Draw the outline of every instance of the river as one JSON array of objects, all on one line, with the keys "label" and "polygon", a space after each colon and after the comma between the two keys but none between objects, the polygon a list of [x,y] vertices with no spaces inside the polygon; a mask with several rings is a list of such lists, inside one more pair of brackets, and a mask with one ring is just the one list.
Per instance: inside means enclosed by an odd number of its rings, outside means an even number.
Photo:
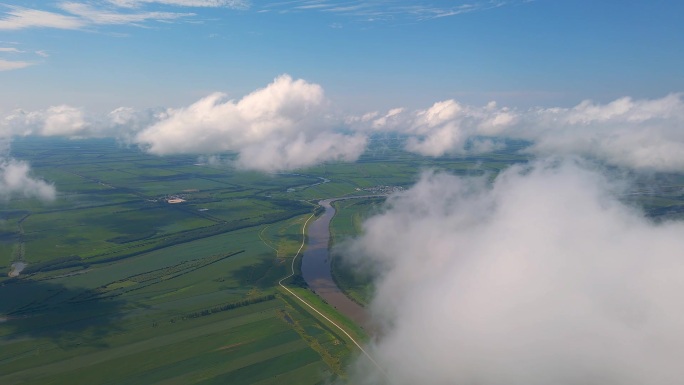
[{"label": "river", "polygon": [[347,198],[336,198],[324,200],[318,203],[326,210],[307,229],[308,245],[303,254],[301,270],[304,279],[310,288],[318,295],[344,315],[369,332],[373,330],[366,311],[362,306],[348,298],[336,284],[331,274],[331,257],[329,252],[330,230],[330,223],[335,213],[335,209],[330,205],[334,200],[361,198],[365,197],[351,197]]}]

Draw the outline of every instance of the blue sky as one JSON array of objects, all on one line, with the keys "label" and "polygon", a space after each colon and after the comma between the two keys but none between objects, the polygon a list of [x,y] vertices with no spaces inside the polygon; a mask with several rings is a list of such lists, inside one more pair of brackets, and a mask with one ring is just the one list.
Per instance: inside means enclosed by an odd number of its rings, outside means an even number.
[{"label": "blue sky", "polygon": [[0,110],[44,108],[53,105],[65,104],[105,111],[121,106],[142,107],[186,105],[216,90],[237,98],[262,86],[284,73],[322,85],[328,97],[341,108],[353,111],[390,108],[394,106],[421,107],[449,98],[480,105],[492,100],[515,107],[573,105],[584,99],[606,102],[622,96],[653,98],[684,90],[684,3],[676,1],[493,0],[441,1],[342,1],[120,0],[26,1],[4,0],[0,7]]}]

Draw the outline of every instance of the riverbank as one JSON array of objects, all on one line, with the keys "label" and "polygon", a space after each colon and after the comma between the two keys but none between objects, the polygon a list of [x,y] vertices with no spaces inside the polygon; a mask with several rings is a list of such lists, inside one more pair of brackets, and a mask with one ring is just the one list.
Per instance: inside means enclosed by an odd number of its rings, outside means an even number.
[{"label": "riverbank", "polygon": [[330,224],[336,213],[336,209],[332,206],[332,202],[344,200],[381,197],[378,195],[371,195],[367,196],[356,196],[326,199],[319,202],[324,211],[307,229],[307,247],[303,254],[301,269],[304,280],[313,291],[341,313],[355,322],[367,331],[372,331],[374,327],[365,308],[355,300],[349,297],[337,284],[332,273],[332,257],[330,253],[331,237]]},{"label": "riverbank", "polygon": [[318,202],[325,211],[308,226],[307,235],[307,247],[303,254],[301,269],[304,280],[313,291],[341,313],[368,331],[370,326],[367,311],[361,306],[352,300],[336,285],[331,272],[331,260],[329,250],[330,233],[329,228],[330,222],[336,211],[330,203],[335,199],[329,199]]}]

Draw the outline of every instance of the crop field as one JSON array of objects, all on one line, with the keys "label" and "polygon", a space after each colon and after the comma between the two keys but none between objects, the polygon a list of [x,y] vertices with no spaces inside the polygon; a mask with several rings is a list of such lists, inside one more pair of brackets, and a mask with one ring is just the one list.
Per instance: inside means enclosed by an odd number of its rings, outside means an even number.
[{"label": "crop field", "polygon": [[[7,199],[0,208],[0,363],[0,384],[73,384],[76,377],[80,383],[143,384],[322,384],[345,375],[345,367],[357,354],[352,344],[337,330],[278,286],[280,279],[288,275],[292,260],[302,241],[302,225],[315,209],[317,199],[357,195],[367,195],[398,188],[409,188],[425,169],[439,169],[462,175],[495,174],[509,164],[527,161],[521,156],[501,152],[478,157],[426,159],[401,151],[397,141],[387,140],[372,144],[367,154],[354,164],[330,163],[298,172],[273,174],[239,171],[225,165],[213,165],[193,156],[154,157],[108,140],[74,140],[23,138],[12,143],[12,157],[30,162],[34,175],[54,184],[58,192],[56,201],[48,203],[21,197]],[[657,219],[682,216],[684,205],[681,192],[684,180],[672,174],[655,190],[650,179],[637,182],[638,193],[624,198],[644,207]],[[331,223],[332,242],[338,244],[360,233],[363,219],[381,209],[383,198],[336,201],[337,214]],[[333,258],[335,281],[356,301],[365,305],[371,295],[370,277],[361,275]],[[311,292],[297,274],[287,281],[289,287],[360,340],[366,339],[363,331]],[[25,266],[15,278],[8,275],[18,266]]]},{"label": "crop field", "polygon": [[[348,340],[276,288],[301,243],[301,227],[316,205],[301,201],[296,191],[321,181],[317,176],[292,174],[266,175],[207,166],[192,157],[156,158],[122,147],[111,141],[80,141],[28,139],[13,143],[14,156],[31,162],[35,174],[57,186],[58,200],[48,203],[18,197],[5,202],[0,212],[0,266],[5,272],[0,280],[0,384],[73,384],[76,377],[80,383],[146,383],[316,384],[344,375],[343,367],[355,354]],[[7,276],[16,261],[27,265],[15,279]],[[171,198],[184,199],[183,203],[169,204]]]}]

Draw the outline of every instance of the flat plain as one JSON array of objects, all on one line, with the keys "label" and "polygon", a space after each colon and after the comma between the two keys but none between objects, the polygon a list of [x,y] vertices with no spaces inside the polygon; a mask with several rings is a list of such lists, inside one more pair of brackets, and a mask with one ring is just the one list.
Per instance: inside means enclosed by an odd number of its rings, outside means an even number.
[{"label": "flat plain", "polygon": [[[346,366],[358,353],[343,335],[278,287],[278,280],[285,277],[302,240],[302,226],[320,199],[372,193],[384,189],[409,188],[425,169],[437,169],[467,176],[494,175],[510,164],[528,161],[526,157],[507,151],[475,157],[424,158],[401,151],[399,140],[377,143],[355,164],[332,163],[297,172],[268,175],[204,163],[194,156],[155,157],[109,140],[72,140],[25,138],[12,142],[13,157],[31,162],[35,175],[56,185],[58,200],[48,203],[16,196],[2,203],[0,213],[0,333],[0,384],[73,384],[76,377],[80,383],[209,384],[319,384],[345,376]],[[658,175],[636,181],[637,194],[624,198],[644,207],[654,219],[681,216],[684,209],[681,175]],[[383,198],[338,201],[331,229],[335,244],[361,233],[363,219],[382,210]],[[351,270],[335,258],[333,266],[337,283],[362,305],[368,303],[372,290],[370,277]],[[295,274],[287,284],[335,321],[344,324],[355,337],[364,340],[364,332],[314,295]],[[17,262],[27,265],[17,278],[7,276]]]}]

